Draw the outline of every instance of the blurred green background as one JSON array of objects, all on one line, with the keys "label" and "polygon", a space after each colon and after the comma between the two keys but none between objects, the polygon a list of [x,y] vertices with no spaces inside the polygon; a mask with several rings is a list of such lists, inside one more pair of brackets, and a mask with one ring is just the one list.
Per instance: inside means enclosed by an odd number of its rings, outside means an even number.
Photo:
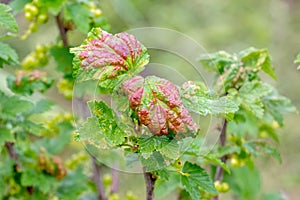
[{"label": "blurred green background", "polygon": [[[209,52],[225,50],[231,53],[253,46],[259,48],[269,48],[275,70],[278,75],[278,81],[275,82],[267,78],[267,81],[276,86],[282,94],[290,98],[296,107],[300,109],[300,71],[296,71],[296,66],[293,62],[296,56],[300,51],[300,1],[294,0],[245,0],[241,1],[233,0],[205,0],[121,0],[102,0],[97,2],[111,25],[113,34],[133,28],[146,27],[160,27],[173,29],[183,33],[193,38]],[[279,191],[286,195],[288,199],[299,199],[300,191],[300,150],[299,146],[300,138],[300,133],[298,125],[300,118],[298,114],[287,115],[285,128],[280,131],[281,142],[279,146],[284,161],[280,166],[276,160],[266,157],[257,159],[260,168],[263,172],[263,191]],[[39,43],[46,43],[56,40],[58,32],[53,19],[48,26],[42,27],[39,32],[30,36],[26,42],[19,43],[16,39],[10,42],[16,48],[22,59],[28,52],[23,49],[32,50]],[[68,110],[71,110],[71,104],[60,96],[52,96],[56,93],[55,88],[48,93],[53,99]],[[73,44],[80,44],[84,38],[82,34],[70,32],[71,39]],[[28,24],[22,18],[23,13],[19,13],[20,32],[24,31]],[[27,44],[29,48],[22,46]]]}]

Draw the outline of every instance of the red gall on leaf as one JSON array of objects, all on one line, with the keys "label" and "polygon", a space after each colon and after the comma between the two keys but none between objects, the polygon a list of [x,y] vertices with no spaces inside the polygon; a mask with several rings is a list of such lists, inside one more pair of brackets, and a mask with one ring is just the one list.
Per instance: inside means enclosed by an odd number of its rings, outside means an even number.
[{"label": "red gall on leaf", "polygon": [[192,119],[187,109],[183,105],[181,101],[179,89],[172,83],[170,81],[153,76],[151,76],[144,78],[140,76],[136,76],[126,81],[122,84],[122,88],[127,96],[130,104],[130,107],[137,113],[139,120],[143,125],[147,126],[152,133],[158,135],[167,135],[171,129],[175,134],[179,133],[184,133],[188,130],[193,131],[197,131],[199,127]]},{"label": "red gall on leaf", "polygon": [[[99,80],[101,85],[101,81],[106,81],[110,79],[117,79],[121,77],[121,75],[128,73],[133,74],[140,72],[143,68],[149,61],[149,56],[146,49],[134,36],[124,32],[113,35],[104,31],[99,28],[94,28],[89,34],[87,39],[81,46],[71,49],[71,52],[75,54],[74,67],[74,71],[78,79],[82,80],[86,80],[90,78]],[[104,84],[101,86],[105,87],[108,86]]]}]

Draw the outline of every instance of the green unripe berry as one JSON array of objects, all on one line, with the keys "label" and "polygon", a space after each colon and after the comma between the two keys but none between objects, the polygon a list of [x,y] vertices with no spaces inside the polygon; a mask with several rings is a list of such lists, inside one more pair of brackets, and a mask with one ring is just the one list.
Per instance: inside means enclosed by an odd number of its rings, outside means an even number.
[{"label": "green unripe berry", "polygon": [[221,185],[221,192],[225,193],[229,191],[230,189],[230,187],[228,183],[227,182],[223,182]]},{"label": "green unripe berry", "polygon": [[39,12],[38,8],[36,6],[32,5],[31,4],[29,12],[34,16],[36,16]]},{"label": "green unripe berry", "polygon": [[214,185],[217,191],[221,192],[222,188],[222,185],[220,181],[216,181],[215,180]]},{"label": "green unripe berry", "polygon": [[236,157],[232,157],[230,160],[231,166],[235,167],[239,167],[240,166],[240,162],[238,158]]},{"label": "green unripe berry", "polygon": [[33,20],[33,16],[34,17],[30,12],[25,12],[24,15],[25,19],[29,21]]},{"label": "green unripe berry", "polygon": [[24,7],[24,11],[26,12],[30,12],[31,10],[32,3],[31,5],[31,3],[27,3]]},{"label": "green unripe berry", "polygon": [[106,186],[110,186],[112,182],[112,178],[111,175],[107,174],[106,173],[103,177],[103,184]]},{"label": "green unripe berry", "polygon": [[103,12],[99,9],[95,9],[94,11],[93,9],[93,12],[96,18],[97,17],[101,17],[102,13]]},{"label": "green unripe berry", "polygon": [[117,194],[113,194],[107,199],[110,200],[120,200],[119,196]]},{"label": "green unripe berry", "polygon": [[132,191],[128,191],[126,194],[126,199],[129,200],[138,200],[136,196],[134,195]]},{"label": "green unripe berry", "polygon": [[36,32],[38,29],[38,25],[35,23],[31,23],[29,26],[29,30],[32,32]]},{"label": "green unripe berry", "polygon": [[48,15],[44,13],[43,13],[39,15],[38,14],[37,21],[38,23],[42,24],[46,23],[48,19]]}]

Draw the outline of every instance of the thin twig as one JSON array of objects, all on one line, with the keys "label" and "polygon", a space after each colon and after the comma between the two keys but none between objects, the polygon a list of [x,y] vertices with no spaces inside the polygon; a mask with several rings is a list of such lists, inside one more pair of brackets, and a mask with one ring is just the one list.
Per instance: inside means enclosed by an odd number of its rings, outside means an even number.
[{"label": "thin twig", "polygon": [[111,175],[112,173],[112,181],[110,190],[111,194],[116,193],[118,192],[119,186],[119,173],[117,169],[118,169],[119,165],[117,163],[113,165],[112,171]]},{"label": "thin twig", "polygon": [[66,48],[68,45],[67,34],[67,30],[64,25],[61,19],[61,15],[59,13],[56,17],[56,21],[60,34],[61,38],[63,42],[63,44]]},{"label": "thin twig", "polygon": [[[223,124],[219,138],[220,142],[221,147],[222,146],[225,146],[226,142],[226,134],[227,124],[227,120],[225,119],[223,119]],[[217,166],[216,173],[214,179],[214,181],[222,181],[224,172],[224,170],[221,166]],[[227,158],[226,155],[222,157],[221,156],[221,161],[224,163],[226,163]],[[212,200],[218,200],[219,198],[218,194],[217,196],[212,197]]]},{"label": "thin twig", "polygon": [[102,181],[101,173],[101,169],[98,163],[97,162],[96,158],[93,155],[92,157],[92,161],[93,171],[92,178],[96,185],[98,196],[98,200],[107,200],[107,199],[104,189]]},{"label": "thin twig", "polygon": [[146,200],[154,200],[154,191],[155,183],[157,178],[154,174],[150,172],[146,172],[146,168],[144,167],[143,169],[144,173],[144,177],[146,185]]},{"label": "thin twig", "polygon": [[5,142],[5,146],[8,152],[10,157],[14,160],[16,161],[16,170],[21,170],[22,166],[21,161],[20,161],[17,153],[13,147],[14,145],[14,143],[10,142]]}]

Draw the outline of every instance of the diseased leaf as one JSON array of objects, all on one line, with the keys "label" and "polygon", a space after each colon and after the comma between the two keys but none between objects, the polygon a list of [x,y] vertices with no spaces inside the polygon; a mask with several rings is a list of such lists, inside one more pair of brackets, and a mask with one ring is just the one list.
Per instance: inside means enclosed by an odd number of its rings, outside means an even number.
[{"label": "diseased leaf", "polygon": [[277,78],[272,65],[271,64],[271,60],[267,49],[257,49],[252,47],[250,48],[245,50],[239,53],[241,60],[243,63],[244,67],[248,67],[263,71],[274,79],[276,79]]},{"label": "diseased leaf", "polygon": [[188,81],[183,84],[181,88],[181,96],[184,106],[188,108],[191,112],[194,112],[204,116],[210,114],[225,114],[232,113],[236,112],[239,108],[239,105],[234,101],[230,99],[231,98],[226,96],[222,97],[219,97],[215,94],[208,90],[206,86],[202,83],[200,82],[196,82]]},{"label": "diseased leaf", "polygon": [[134,36],[124,32],[114,35],[108,33],[98,28],[92,29],[84,43],[81,46],[71,49],[71,53],[75,53],[75,57],[73,62],[74,76],[78,82],[92,79],[99,80],[99,86],[103,92],[111,93],[118,84],[124,80],[143,70],[143,68],[149,61],[149,56],[147,53],[146,49],[142,44],[138,42]]},{"label": "diseased leaf", "polygon": [[210,177],[205,171],[204,169],[197,165],[189,162],[185,162],[185,163],[182,170],[181,178],[181,182],[185,189],[191,196],[193,200],[199,200],[201,196],[200,197],[200,193],[199,188],[200,188],[207,192],[212,194],[216,194],[218,193],[214,186],[214,184]]},{"label": "diseased leaf", "polygon": [[4,67],[3,66],[3,64],[13,65],[17,65],[19,63],[19,59],[17,54],[14,49],[11,48],[8,44],[0,42],[0,68]]},{"label": "diseased leaf", "polygon": [[105,136],[107,142],[111,145],[118,145],[123,143],[125,139],[126,133],[124,130],[126,130],[126,125],[124,125],[120,123],[118,123],[116,114],[115,114],[113,110],[106,105],[103,101],[90,101],[88,104],[91,112],[94,117],[98,120],[99,128],[99,132]]},{"label": "diseased leaf", "polygon": [[4,27],[5,28],[9,31],[16,32],[18,31],[18,26],[16,22],[16,21],[11,13],[10,14],[11,9],[10,7],[4,4],[0,3],[0,27]]},{"label": "diseased leaf", "polygon": [[107,148],[106,142],[104,136],[100,131],[100,126],[97,118],[95,117],[89,117],[80,127],[78,130],[78,131],[80,138],[81,141],[86,142],[95,146],[98,148],[102,148],[103,149]]},{"label": "diseased leaf", "polygon": [[13,92],[25,95],[30,95],[35,91],[41,92],[42,93],[52,86],[54,80],[48,77],[46,72],[38,71],[40,70],[35,70],[30,72],[24,71],[23,72],[22,70],[17,72],[16,76],[8,76],[7,78],[7,82],[8,88],[10,88]]},{"label": "diseased leaf", "polygon": [[184,133],[188,131],[198,131],[198,126],[192,119],[187,109],[183,105],[181,101],[179,89],[172,83],[170,81],[153,76],[149,76],[144,79],[142,76],[137,76],[126,81],[122,85],[123,89],[128,98],[130,106],[137,114],[140,121],[143,125],[147,126],[152,133],[158,135],[167,135],[171,129],[175,134],[180,132]]},{"label": "diseased leaf", "polygon": [[236,63],[233,56],[228,53],[224,51],[219,51],[219,52],[202,55],[199,60],[202,65],[206,70],[211,71],[219,72],[221,75],[224,71],[224,68],[227,67],[231,66],[232,64]]},{"label": "diseased leaf", "polygon": [[245,109],[251,112],[257,116],[258,118],[262,118],[264,114],[264,107],[263,103],[262,98],[272,92],[272,87],[269,85],[260,81],[251,81],[253,82],[248,82],[244,83],[242,87],[240,89],[237,95],[238,96],[238,100]]}]

